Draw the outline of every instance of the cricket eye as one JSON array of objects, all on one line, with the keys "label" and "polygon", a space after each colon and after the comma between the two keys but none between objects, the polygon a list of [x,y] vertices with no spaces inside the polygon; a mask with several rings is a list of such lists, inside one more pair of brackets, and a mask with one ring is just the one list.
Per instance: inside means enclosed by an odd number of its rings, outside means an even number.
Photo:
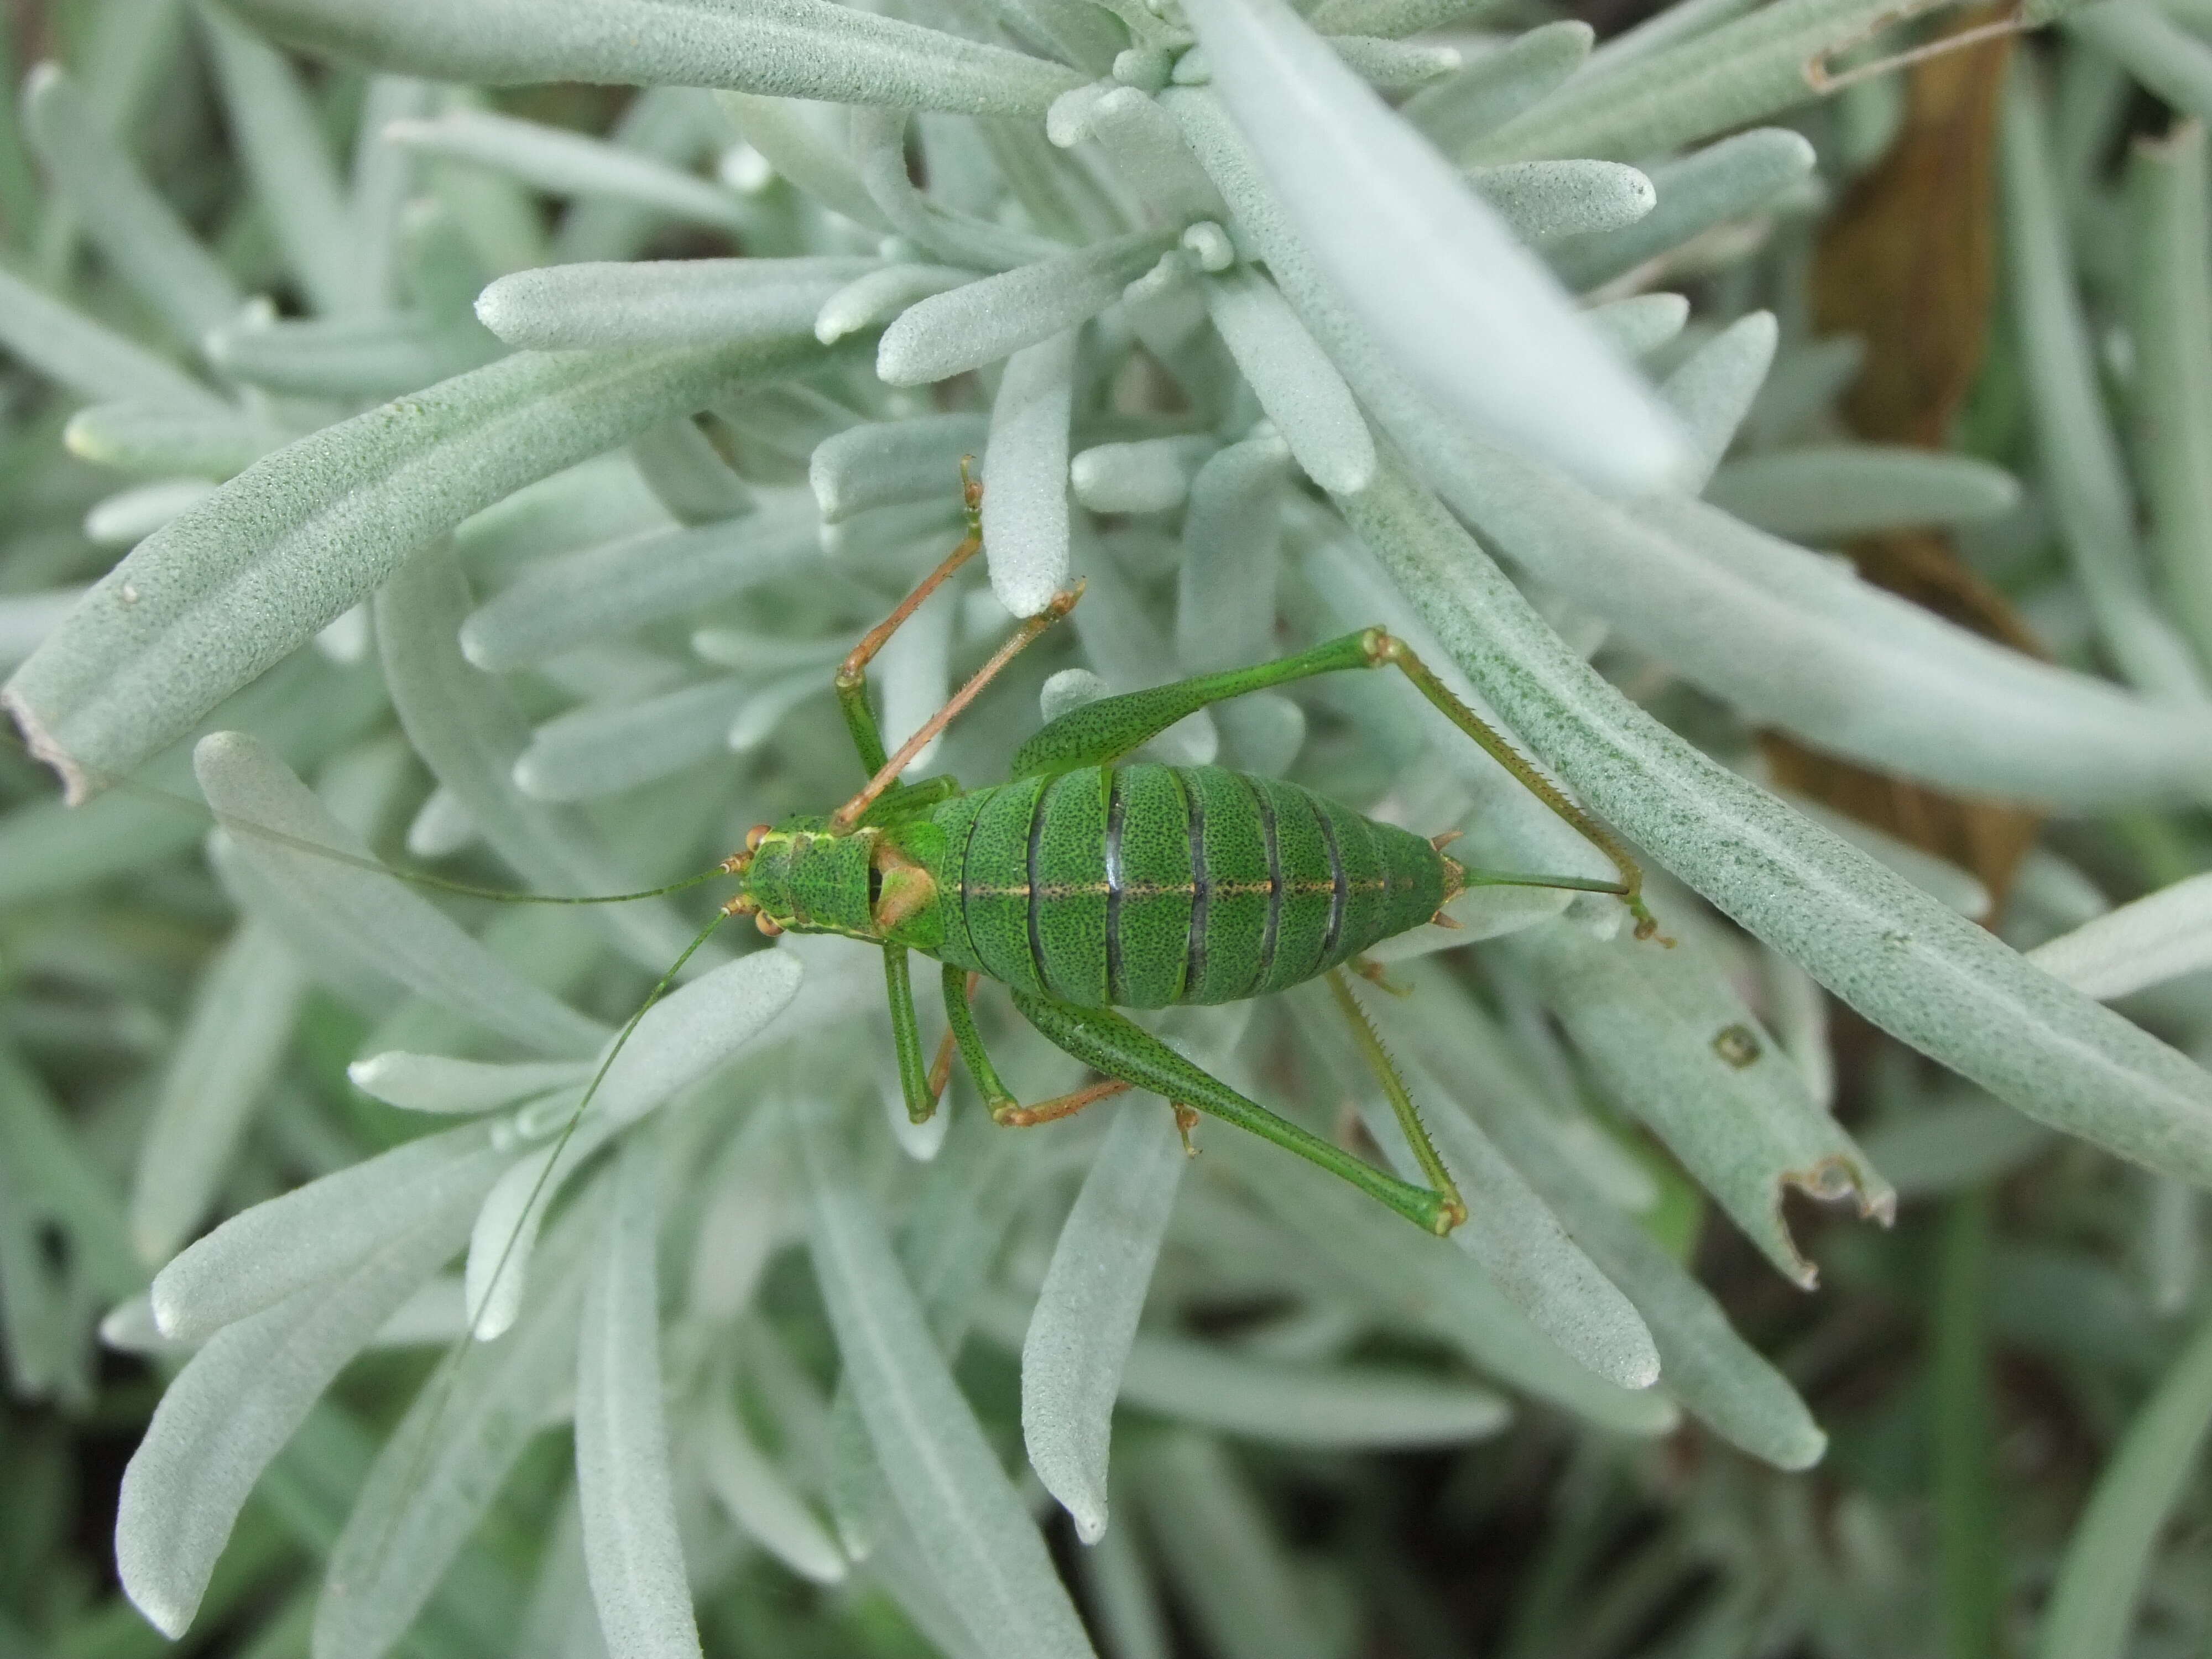
[{"label": "cricket eye", "polygon": [[752,826],[746,834],[745,845],[747,852],[756,852],[770,832],[770,826],[763,823]]}]

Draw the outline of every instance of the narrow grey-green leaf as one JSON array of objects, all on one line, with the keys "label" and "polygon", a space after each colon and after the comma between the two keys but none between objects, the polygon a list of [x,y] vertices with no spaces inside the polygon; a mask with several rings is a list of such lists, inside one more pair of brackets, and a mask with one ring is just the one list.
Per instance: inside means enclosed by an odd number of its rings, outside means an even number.
[{"label": "narrow grey-green leaf", "polygon": [[968,412],[950,412],[912,416],[904,420],[865,422],[826,439],[815,447],[809,463],[810,481],[823,523],[836,523],[873,507],[949,497],[958,489],[958,463],[981,453],[988,433],[985,418]]},{"label": "narrow grey-green leaf", "polygon": [[1108,1526],[1108,1459],[1114,1401],[1186,1160],[1171,1113],[1141,1095],[1121,1103],[1059,1236],[1022,1345],[1022,1416],[1024,1443],[1032,1468],[1073,1517],[1081,1541],[1095,1543]]},{"label": "narrow grey-green leaf", "polygon": [[820,0],[763,0],[740,14],[665,0],[483,0],[459,11],[442,0],[383,0],[367,9],[349,0],[237,0],[239,9],[281,37],[385,68],[437,79],[496,85],[564,81],[706,87],[855,104],[962,111],[972,114],[1036,115],[1083,76],[1056,64]]},{"label": "narrow grey-green leaf", "polygon": [[374,589],[417,546],[523,485],[630,439],[661,420],[701,407],[735,380],[797,363],[820,351],[810,331],[712,349],[650,354],[525,354],[315,434],[257,463],[217,494],[142,544],[93,587],[83,607],[9,679],[0,698],[80,799],[182,734],[210,707],[276,662]]},{"label": "narrow grey-green leaf", "polygon": [[248,1121],[283,1060],[306,988],[304,975],[289,951],[269,929],[250,921],[241,926],[216,955],[197,986],[191,1012],[166,1070],[139,1148],[131,1197],[131,1243],[143,1261],[165,1261],[204,1219],[227,1175]]},{"label": "narrow grey-green leaf", "polygon": [[451,1197],[414,1227],[382,1244],[334,1283],[314,1285],[219,1334],[197,1353],[163,1394],[144,1438],[124,1474],[116,1531],[117,1566],[126,1595],[155,1626],[174,1639],[189,1628],[233,1524],[258,1480],[338,1372],[453,1249],[465,1230],[468,1204]]},{"label": "narrow grey-green leaf", "polygon": [[800,568],[817,558],[815,510],[803,490],[763,491],[761,506],[750,514],[711,526],[658,530],[536,562],[516,581],[468,615],[458,636],[470,663],[490,672],[524,667],[590,641],[688,613]]},{"label": "narrow grey-green leaf", "polygon": [[242,412],[221,410],[210,406],[136,402],[98,404],[78,410],[64,430],[64,441],[70,452],[89,461],[142,476],[227,478],[245,469],[282,441],[282,434]]},{"label": "narrow grey-green leaf", "polygon": [[1636,222],[1652,211],[1657,198],[1651,180],[1638,169],[1616,162],[1589,161],[1500,163],[1474,169],[1470,176],[1475,188],[1523,241],[1541,242],[1568,235],[1617,230]]},{"label": "narrow grey-green leaf", "polygon": [[[297,905],[407,988],[527,1047],[555,1054],[587,1054],[598,1047],[607,1029],[514,973],[423,896],[378,869],[366,845],[337,822],[268,749],[246,734],[224,732],[204,739],[195,750],[195,770],[210,805],[221,817],[274,834],[242,828],[233,836],[240,854]],[[313,849],[327,848],[341,854],[343,862],[321,857]]]},{"label": "narrow grey-green leaf", "polygon": [[817,1516],[750,1437],[726,1394],[720,1394],[703,1408],[698,1429],[702,1473],[710,1492],[749,1535],[799,1575],[827,1585],[842,1582],[848,1572],[847,1559]]},{"label": "narrow grey-green leaf", "polygon": [[71,80],[56,65],[44,63],[33,70],[23,92],[23,115],[27,133],[53,180],[58,197],[71,205],[89,237],[116,270],[169,325],[178,339],[195,346],[204,331],[232,319],[245,298],[222,264],[206,250],[97,118]]},{"label": "narrow grey-green leaf", "polygon": [[2200,1329],[2163,1376],[2156,1392],[2135,1416],[2098,1480],[2066,1550],[2036,1638],[2039,1659],[2118,1659],[2130,1649],[2130,1636],[2160,1532],[2195,1472],[2208,1428],[2212,1428],[2212,1326]]},{"label": "narrow grey-green leaf", "polygon": [[507,1162],[487,1125],[474,1124],[413,1140],[242,1211],[190,1245],[155,1276],[152,1291],[153,1313],[163,1334],[181,1341],[198,1341],[307,1287],[337,1278],[375,1251],[457,1201],[479,1201]]},{"label": "narrow grey-green leaf", "polygon": [[1629,703],[1564,646],[1442,506],[1392,471],[1345,507],[1357,531],[1420,609],[1458,664],[1515,730],[1590,806],[1753,933],[1784,951],[1865,1017],[2039,1119],[2166,1172],[2212,1185],[2212,1078],[2148,1033],[2022,962],[2016,952],[1719,766]]},{"label": "narrow grey-green leaf", "polygon": [[1697,465],[1682,477],[1682,487],[1691,494],[1701,493],[1732,442],[1771,363],[1778,330],[1772,313],[1759,311],[1739,319],[1686,359],[1661,385],[1661,396],[1678,412],[1688,434]]},{"label": "narrow grey-green leaf", "polygon": [[1288,478],[1289,448],[1280,436],[1268,433],[1229,447],[1209,458],[1193,477],[1183,526],[1183,557],[1178,570],[1176,635],[1177,663],[1186,673],[1200,673],[1263,660],[1273,637],[1283,530],[1281,504]]},{"label": "narrow grey-green leaf", "polygon": [[424,1384],[375,1459],[331,1551],[314,1618],[314,1650],[320,1659],[379,1659],[400,1640],[479,1524],[530,1442],[564,1409],[570,1396],[584,1280],[599,1244],[605,1210],[603,1187],[566,1212],[547,1244],[540,1293],[516,1328],[495,1343],[472,1345],[454,1361],[452,1374]]},{"label": "narrow grey-green leaf", "polygon": [[1375,471],[1375,448],[1364,417],[1343,380],[1269,281],[1247,266],[1203,279],[1208,313],[1257,398],[1302,469],[1327,491],[1344,493],[1364,488]]},{"label": "narrow grey-green leaf", "polygon": [[1403,114],[1449,155],[1461,156],[1492,130],[1542,100],[1575,73],[1590,52],[1595,33],[1587,22],[1573,20],[1549,23],[1524,31],[1496,52],[1477,58],[1450,80],[1423,90],[1405,104]]},{"label": "narrow grey-green leaf", "polygon": [[700,346],[811,331],[821,306],[856,276],[876,267],[875,260],[830,257],[788,259],[711,259],[574,264],[515,273],[491,283],[477,301],[477,316],[486,327],[511,346],[546,350]]},{"label": "narrow grey-green leaf", "polygon": [[215,393],[166,360],[34,287],[9,270],[0,266],[0,346],[40,374],[92,400],[164,404],[185,409],[228,410]]},{"label": "narrow grey-green leaf", "polygon": [[1796,540],[1826,541],[1908,526],[1948,526],[2001,517],[2019,504],[2018,481],[2002,469],[1970,457],[1911,447],[1855,444],[1812,447],[1746,457],[1719,468],[1705,494],[1712,504],[1772,533]]},{"label": "narrow grey-green leaf", "polygon": [[2212,965],[2212,874],[2200,874],[2178,882],[2099,916],[2028,952],[2028,961],[2075,988],[2103,1002]]},{"label": "narrow grey-green leaf", "polygon": [[612,198],[677,219],[741,233],[758,216],[741,198],[691,173],[631,149],[572,131],[482,111],[462,109],[428,119],[391,122],[380,135],[386,143],[429,155],[489,167],[553,195]]},{"label": "narrow grey-green leaf", "polygon": [[726,751],[726,733],[750,692],[745,682],[731,676],[699,681],[634,702],[586,705],[568,711],[537,727],[531,745],[515,760],[515,784],[532,799],[570,803],[622,793]]},{"label": "narrow grey-green leaf", "polygon": [[1490,1016],[1451,978],[1419,965],[1407,970],[1414,991],[1410,1002],[1377,1004],[1378,1019],[1452,1085],[1431,1126],[1447,1146],[1467,1116],[1475,1115],[1576,1239],[1642,1313],[1661,1358],[1661,1387],[1734,1444],[1783,1468],[1804,1468],[1819,1461],[1826,1442],[1805,1404],[1784,1377],[1735,1329],[1719,1303],[1643,1226],[1597,1185],[1592,1163],[1571,1132],[1585,1130],[1604,1146],[1603,1133],[1578,1116],[1563,1119],[1541,1097]]},{"label": "narrow grey-green leaf", "polygon": [[586,1570],[610,1652],[638,1659],[696,1659],[701,1649],[678,1527],[673,1476],[664,1407],[656,1266],[659,1146],[651,1136],[639,1136],[626,1146],[613,1175],[614,1197],[586,1291],[577,1348],[575,1456]]},{"label": "narrow grey-green leaf", "polygon": [[912,1525],[920,1553],[983,1652],[998,1659],[1090,1659],[1092,1650],[1038,1534],[952,1378],[916,1300],[866,1201],[824,1166],[830,1153],[809,1142],[806,1147],[812,1255],[848,1378],[893,1494]]},{"label": "narrow grey-green leaf", "polygon": [[1173,242],[1178,228],[1140,230],[1049,260],[1024,265],[920,301],[885,329],[877,351],[878,374],[889,386],[921,386],[988,364],[1073,327],[1120,299],[1123,288],[1149,268]]},{"label": "narrow grey-green leaf", "polygon": [[1438,155],[1342,65],[1284,0],[1190,0],[1187,9],[1214,66],[1214,88],[1240,127],[1312,258],[1395,365],[1455,417],[1605,488],[1635,491],[1663,486],[1683,461],[1680,434],[1646,386],[1593,338],[1548,270],[1507,235],[1495,216]]},{"label": "narrow grey-green leaf", "polygon": [[1040,612],[1068,583],[1071,559],[1067,475],[1076,336],[1071,330],[1017,352],[1009,359],[994,403],[986,451],[982,527],[993,592],[1012,616],[1029,617]]},{"label": "narrow grey-green leaf", "polygon": [[491,1109],[556,1087],[586,1083],[592,1069],[587,1061],[495,1062],[463,1060],[444,1055],[386,1050],[350,1064],[347,1074],[356,1087],[374,1098],[404,1109],[436,1114],[466,1114]]},{"label": "narrow grey-green leaf", "polygon": [[482,367],[504,354],[502,343],[470,316],[447,317],[411,311],[331,319],[274,320],[254,315],[209,334],[203,348],[209,362],[232,379],[272,392],[339,399],[386,398],[413,392]]},{"label": "narrow grey-green leaf", "polygon": [[1577,290],[1593,288],[1636,269],[1713,226],[1760,210],[1782,191],[1811,174],[1815,158],[1812,144],[1793,131],[1765,127],[1729,137],[1682,159],[1653,168],[1649,179],[1658,198],[1655,210],[1626,228],[1559,243],[1547,253],[1563,282]]}]

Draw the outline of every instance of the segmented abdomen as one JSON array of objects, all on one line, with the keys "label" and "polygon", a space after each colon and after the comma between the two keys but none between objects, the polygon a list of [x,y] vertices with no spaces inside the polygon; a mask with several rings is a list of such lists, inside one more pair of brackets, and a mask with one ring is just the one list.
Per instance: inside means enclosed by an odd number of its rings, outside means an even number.
[{"label": "segmented abdomen", "polygon": [[1096,768],[975,791],[933,814],[951,841],[939,896],[947,927],[942,957],[1030,992],[1087,1006],[1217,1003],[1271,994],[1316,975],[1382,939],[1427,921],[1444,896],[1443,861],[1426,841],[1292,785],[1219,769],[1139,763]]}]

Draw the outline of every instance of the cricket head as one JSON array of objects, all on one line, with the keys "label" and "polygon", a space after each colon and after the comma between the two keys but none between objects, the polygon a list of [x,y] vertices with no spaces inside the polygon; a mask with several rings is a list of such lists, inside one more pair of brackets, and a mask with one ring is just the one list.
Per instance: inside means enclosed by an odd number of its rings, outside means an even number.
[{"label": "cricket head", "polygon": [[725,863],[743,885],[728,907],[732,915],[753,915],[761,931],[833,933],[878,942],[934,896],[928,873],[909,858],[884,830],[872,825],[838,834],[825,817],[810,816],[756,827],[748,834],[746,849]]}]

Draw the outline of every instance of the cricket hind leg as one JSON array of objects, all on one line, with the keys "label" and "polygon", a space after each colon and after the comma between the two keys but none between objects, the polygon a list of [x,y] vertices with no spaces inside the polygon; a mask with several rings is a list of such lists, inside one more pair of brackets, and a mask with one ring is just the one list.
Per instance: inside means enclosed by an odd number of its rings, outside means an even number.
[{"label": "cricket hind leg", "polygon": [[1324,977],[1351,1030],[1354,1043],[1388,1098],[1399,1127],[1424,1175],[1446,1205],[1451,1227],[1466,1219],[1466,1206],[1453,1179],[1434,1145],[1403,1081],[1364,1011],[1361,1008],[1342,969],[1331,969]]},{"label": "cricket hind leg", "polygon": [[1464,1208],[1445,1174],[1439,1191],[1396,1179],[1248,1098],[1112,1010],[1077,1007],[1014,990],[1012,994],[1017,1009],[1049,1041],[1111,1080],[1144,1089],[1255,1133],[1339,1176],[1431,1234],[1445,1235],[1464,1218]]},{"label": "cricket hind leg", "polygon": [[1571,878],[1522,878],[1528,884],[1568,886],[1620,896],[1635,919],[1638,938],[1652,937],[1657,923],[1643,901],[1641,868],[1608,830],[1570,799],[1495,731],[1458,699],[1401,640],[1373,627],[1274,660],[1093,702],[1047,725],[1017,752],[1011,773],[1017,778],[1066,771],[1118,760],[1197,709],[1248,693],[1334,672],[1395,666],[1410,680],[1427,701],[1509,772],[1522,786],[1608,858],[1620,872],[1617,884],[1588,884]]}]

